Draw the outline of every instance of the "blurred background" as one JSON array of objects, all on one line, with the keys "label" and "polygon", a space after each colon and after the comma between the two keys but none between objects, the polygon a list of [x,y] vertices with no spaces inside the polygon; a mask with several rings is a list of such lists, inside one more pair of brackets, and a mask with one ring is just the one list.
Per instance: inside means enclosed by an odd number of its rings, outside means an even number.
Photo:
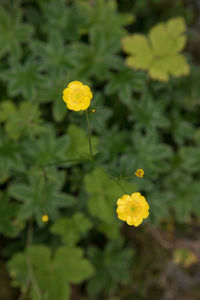
[{"label": "blurred background", "polygon": [[[85,300],[89,299],[124,300],[200,300],[200,183],[200,53],[200,4],[198,0],[73,0],[0,0],[0,300]],[[62,99],[63,89],[74,79],[90,86],[94,96],[89,109],[95,164],[88,158],[89,151],[85,113],[69,111]],[[124,194],[112,178],[117,178],[127,193],[140,192],[145,196],[150,207],[150,215],[139,227],[129,226],[116,217],[116,202]],[[144,169],[144,179],[133,175],[138,168]],[[48,222],[44,222],[43,215],[48,216]]]}]

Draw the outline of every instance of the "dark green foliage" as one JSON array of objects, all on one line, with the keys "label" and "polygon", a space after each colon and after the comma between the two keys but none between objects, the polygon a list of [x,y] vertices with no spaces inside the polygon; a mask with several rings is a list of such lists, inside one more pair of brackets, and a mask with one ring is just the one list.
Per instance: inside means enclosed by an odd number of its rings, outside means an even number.
[{"label": "dark green foliage", "polygon": [[[199,223],[200,209],[199,201],[200,133],[199,124],[200,67],[194,63],[188,76],[163,83],[151,80],[146,72],[133,70],[126,65],[121,40],[131,32],[145,34],[158,22],[180,15],[191,22],[193,14],[185,11],[183,1],[178,1],[181,5],[171,3],[162,13],[162,2],[155,0],[149,1],[118,1],[122,14],[114,0],[77,1],[55,0],[0,1],[0,160],[0,234],[6,246],[3,255],[7,254],[8,266],[13,285],[19,288],[25,299],[36,300],[69,300],[72,294],[74,299],[117,300],[135,299],[146,300],[151,291],[147,283],[143,289],[144,278],[140,268],[148,268],[143,264],[151,265],[152,257],[147,253],[144,264],[137,250],[138,244],[129,242],[134,234],[143,236],[153,228],[173,223],[181,228],[192,223],[194,217]],[[69,111],[62,99],[63,89],[74,79],[89,85],[94,96],[88,111],[91,125],[94,159],[91,161],[87,135],[88,131],[84,113]],[[138,228],[130,227],[118,219],[116,213],[116,202],[124,193],[129,194],[139,191],[144,194],[150,206],[150,217]],[[144,180],[133,175],[138,167],[145,171]],[[151,267],[147,277],[157,277],[156,271]],[[49,215],[49,223],[42,222],[42,215]],[[164,299],[163,294],[153,295],[151,299]],[[120,188],[118,179],[124,190]]]}]

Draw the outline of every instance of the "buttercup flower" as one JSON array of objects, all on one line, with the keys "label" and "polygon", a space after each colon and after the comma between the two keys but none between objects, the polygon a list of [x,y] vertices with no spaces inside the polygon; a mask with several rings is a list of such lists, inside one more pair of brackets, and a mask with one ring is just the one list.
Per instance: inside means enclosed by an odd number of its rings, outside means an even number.
[{"label": "buttercup flower", "polygon": [[144,174],[144,170],[142,169],[137,169],[135,173],[136,176],[142,178],[143,178]]},{"label": "buttercup flower", "polygon": [[90,106],[90,103],[93,96],[91,91],[89,87],[78,81],[74,81],[70,83],[69,83],[67,87],[67,88],[64,89],[63,94],[63,99],[66,104],[68,109],[76,111],[85,110]]},{"label": "buttercup flower", "polygon": [[149,213],[149,206],[144,196],[143,196],[138,192],[137,192],[130,195],[124,195],[120,198],[119,198],[117,202],[117,206],[118,206],[116,211],[120,220],[126,221],[128,225],[132,225],[137,226],[141,224],[143,220],[144,219],[148,217]]},{"label": "buttercup flower", "polygon": [[42,216],[42,222],[45,222],[43,223],[48,222],[49,218],[48,215],[47,216],[46,214]]}]

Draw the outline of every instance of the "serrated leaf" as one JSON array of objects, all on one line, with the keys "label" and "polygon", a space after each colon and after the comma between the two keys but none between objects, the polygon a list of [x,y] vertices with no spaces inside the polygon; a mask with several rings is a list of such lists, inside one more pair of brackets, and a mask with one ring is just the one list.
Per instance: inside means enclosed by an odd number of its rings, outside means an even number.
[{"label": "serrated leaf", "polygon": [[[90,263],[83,256],[83,252],[81,248],[74,248],[62,247],[58,248],[54,256],[51,258],[51,252],[49,248],[43,245],[38,245],[36,246],[31,246],[28,250],[27,254],[23,253],[18,253],[9,261],[8,266],[9,271],[14,283],[22,289],[27,284],[30,274],[29,272],[30,266],[27,265],[27,257],[29,257],[29,264],[31,264],[32,272],[32,277],[34,276],[35,283],[37,285],[43,300],[55,300],[57,296],[61,300],[66,300],[70,299],[70,290],[69,283],[79,283],[91,276],[93,273],[93,269]],[[38,299],[38,293],[32,284],[30,289],[31,299],[36,300]]]},{"label": "serrated leaf", "polygon": [[0,233],[1,233],[10,238],[15,237],[18,235],[20,229],[16,221],[16,225],[14,221],[17,215],[19,207],[19,205],[15,203],[13,203],[8,199],[7,195],[0,193]]},{"label": "serrated leaf", "polygon": [[10,96],[14,96],[21,95],[26,99],[24,100],[35,100],[36,102],[37,89],[43,84],[44,80],[44,76],[41,75],[39,71],[40,71],[40,66],[37,61],[32,59],[32,57],[27,58],[27,59],[24,64],[20,64],[18,61],[14,60],[11,61],[10,68],[5,70],[1,71],[0,76],[0,78],[6,82],[7,82],[8,86],[8,92]]},{"label": "serrated leaf", "polygon": [[[106,223],[110,223],[111,224],[115,222],[116,215],[115,210],[117,199],[122,196],[123,192],[117,183],[108,176],[107,173],[96,167],[91,173],[86,175],[84,179],[84,182],[86,190],[89,195],[88,203],[88,207],[91,214],[96,217],[102,221]],[[134,185],[128,183],[122,182],[122,184],[126,190],[126,193],[130,193],[134,191],[135,187]]]},{"label": "serrated leaf", "polygon": [[5,177],[9,176],[12,171],[24,171],[24,163],[22,159],[19,147],[19,145],[15,142],[9,139],[7,135],[2,131],[0,129],[0,178],[2,179]]},{"label": "serrated leaf", "polygon": [[117,288],[117,284],[120,283],[123,285],[128,283],[130,279],[128,269],[130,268],[132,259],[134,254],[133,249],[127,248],[123,248],[113,243],[108,243],[103,251],[94,246],[89,249],[89,256],[96,270],[95,274],[88,283],[87,288],[89,295],[93,298],[97,298],[101,291],[105,290],[109,293],[115,293]]},{"label": "serrated leaf", "polygon": [[[89,149],[88,138],[86,134],[83,129],[75,125],[69,125],[67,131],[70,141],[69,143],[69,147],[66,153],[67,157],[71,159],[79,159],[84,156],[89,154]],[[96,149],[98,142],[98,141],[97,137],[92,137],[92,143],[94,155],[96,153]]]},{"label": "serrated leaf", "polygon": [[[57,172],[57,178],[61,178],[60,182],[56,182],[51,176],[52,175],[48,171],[41,173],[29,173],[29,183],[19,183],[15,182],[10,185],[8,191],[10,196],[22,203],[19,209],[18,216],[20,220],[25,220],[34,215],[40,227],[42,224],[41,218],[43,214],[48,214],[52,220],[56,218],[58,214],[58,209],[62,207],[63,208],[69,207],[74,205],[76,201],[74,196],[60,191],[64,180],[61,172]],[[33,177],[30,175],[34,175]]]},{"label": "serrated leaf", "polygon": [[165,23],[160,23],[155,26],[150,30],[148,38],[140,34],[134,34],[131,36],[126,37],[122,40],[123,50],[130,55],[127,59],[127,65],[135,69],[139,69],[148,70],[150,77],[162,81],[169,81],[169,75],[176,77],[189,74],[189,66],[183,55],[178,53],[184,48],[186,41],[186,36],[183,34],[186,28],[184,20],[180,17],[171,19]]},{"label": "serrated leaf", "polygon": [[28,41],[33,31],[33,28],[29,25],[22,22],[22,17],[21,10],[6,11],[1,4],[0,9],[0,58],[6,54],[8,53],[13,55],[14,56],[19,55],[21,48],[20,50],[21,43],[26,42]]},{"label": "serrated leaf", "polygon": [[68,245],[71,246],[75,245],[88,231],[91,227],[92,226],[91,222],[84,214],[80,213],[76,213],[70,218],[60,218],[51,228],[51,232],[54,234],[60,235],[61,238],[63,243]]},{"label": "serrated leaf", "polygon": [[10,101],[4,101],[0,106],[1,113],[0,116],[0,120],[4,121],[5,123],[5,130],[11,138],[16,139],[16,140],[23,136],[27,136],[31,137],[31,138],[43,131],[42,122],[42,121],[40,117],[40,112],[38,106],[37,106],[32,103],[28,102],[21,102],[18,108]]}]

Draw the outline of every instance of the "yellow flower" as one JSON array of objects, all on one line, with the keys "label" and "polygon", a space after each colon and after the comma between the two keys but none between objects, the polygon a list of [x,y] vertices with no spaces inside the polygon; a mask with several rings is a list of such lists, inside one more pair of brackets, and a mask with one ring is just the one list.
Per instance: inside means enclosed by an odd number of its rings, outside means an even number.
[{"label": "yellow flower", "polygon": [[42,216],[42,222],[48,222],[49,218],[47,214],[46,214]]},{"label": "yellow flower", "polygon": [[149,206],[144,196],[143,196],[138,192],[137,192],[130,195],[124,195],[120,198],[119,198],[117,202],[117,206],[118,206],[116,211],[120,220],[126,221],[128,225],[132,225],[137,226],[141,224],[143,220],[144,219],[148,217],[149,213]]},{"label": "yellow flower", "polygon": [[143,178],[144,174],[144,170],[142,169],[137,169],[135,173],[136,176],[142,178]]},{"label": "yellow flower", "polygon": [[93,96],[91,91],[89,87],[78,81],[74,81],[70,83],[69,83],[67,87],[67,88],[64,89],[63,94],[63,99],[66,104],[68,109],[76,111],[85,110],[90,106],[90,102]]}]

